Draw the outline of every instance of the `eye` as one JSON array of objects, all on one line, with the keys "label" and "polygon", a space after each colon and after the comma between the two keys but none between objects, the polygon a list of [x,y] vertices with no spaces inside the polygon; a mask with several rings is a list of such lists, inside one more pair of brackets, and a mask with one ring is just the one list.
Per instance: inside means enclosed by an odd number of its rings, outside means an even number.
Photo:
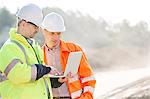
[{"label": "eye", "polygon": [[50,33],[53,35],[56,33],[54,32]]},{"label": "eye", "polygon": [[60,35],[61,33],[62,32],[58,32],[57,35]]}]

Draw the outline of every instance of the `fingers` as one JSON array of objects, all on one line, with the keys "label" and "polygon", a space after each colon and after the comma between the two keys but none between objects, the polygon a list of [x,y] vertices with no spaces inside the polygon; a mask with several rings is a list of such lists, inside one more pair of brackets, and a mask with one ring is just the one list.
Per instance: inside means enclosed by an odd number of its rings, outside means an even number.
[{"label": "fingers", "polygon": [[50,74],[53,75],[60,75],[59,71],[55,68],[53,67],[51,67],[51,69]]},{"label": "fingers", "polygon": [[67,74],[67,78],[72,78],[76,75],[74,75],[70,72]]},{"label": "fingers", "polygon": [[59,75],[60,73],[56,70],[51,70],[50,73],[52,75]]}]

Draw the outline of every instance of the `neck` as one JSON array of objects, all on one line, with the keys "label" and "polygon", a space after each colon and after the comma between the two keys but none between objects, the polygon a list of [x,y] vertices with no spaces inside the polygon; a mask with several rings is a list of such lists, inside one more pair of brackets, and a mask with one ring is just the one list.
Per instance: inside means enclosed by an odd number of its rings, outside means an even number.
[{"label": "neck", "polygon": [[45,43],[48,48],[53,49],[53,43],[51,42],[47,42],[49,43]]}]

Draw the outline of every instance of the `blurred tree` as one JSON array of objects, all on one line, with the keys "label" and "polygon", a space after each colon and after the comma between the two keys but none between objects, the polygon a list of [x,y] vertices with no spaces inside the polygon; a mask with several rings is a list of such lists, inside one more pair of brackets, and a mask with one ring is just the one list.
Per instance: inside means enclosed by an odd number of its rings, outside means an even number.
[{"label": "blurred tree", "polygon": [[133,38],[134,39],[133,44],[134,45],[141,47],[149,47],[150,41],[149,36],[150,38],[150,31],[148,29],[148,23],[142,21],[140,22],[133,27],[133,31],[135,34]]},{"label": "blurred tree", "polygon": [[[140,22],[134,26],[130,26],[130,24],[128,20],[124,20],[120,23],[116,24],[112,24],[108,23],[102,18],[101,17],[97,20],[87,14],[83,14],[79,11],[73,12],[74,11],[70,11],[64,12],[62,9],[58,8],[51,8],[47,7],[43,9],[44,16],[45,15],[53,11],[60,14],[64,17],[66,26],[66,30],[64,33],[62,38],[68,41],[72,41],[82,45],[86,47],[93,48],[91,47],[98,48],[99,48],[107,46],[115,46],[113,45],[122,46],[130,45],[133,46],[144,46],[148,45],[150,41],[149,39],[150,33],[148,29],[148,24],[145,22]],[[0,32],[1,34],[7,32],[9,28],[13,26],[15,23],[15,16],[9,12],[6,8],[1,8],[0,11]],[[44,42],[43,37],[41,33],[39,33],[36,38],[41,44]],[[7,37],[6,35],[2,35]]]},{"label": "blurred tree", "polygon": [[0,11],[0,48],[4,42],[5,42],[8,37],[8,32],[10,27],[11,27],[15,24],[16,20],[14,14],[12,14],[5,8],[1,8]]},{"label": "blurred tree", "polygon": [[4,32],[2,31],[5,30],[7,28],[8,28],[12,27],[15,23],[16,20],[14,15],[9,12],[6,8],[2,8],[1,10],[0,8],[0,32]]}]

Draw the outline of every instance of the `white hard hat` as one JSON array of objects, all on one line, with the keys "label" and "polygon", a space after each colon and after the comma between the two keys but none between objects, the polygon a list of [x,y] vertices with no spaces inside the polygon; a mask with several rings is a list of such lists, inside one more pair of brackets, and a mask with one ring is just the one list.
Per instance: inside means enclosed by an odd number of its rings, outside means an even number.
[{"label": "white hard hat", "polygon": [[31,22],[38,26],[41,26],[43,19],[43,15],[42,11],[37,5],[33,4],[29,4],[25,6],[24,6],[20,9],[16,15],[16,16],[29,22]]},{"label": "white hard hat", "polygon": [[47,15],[45,17],[42,24],[42,27],[50,32],[61,32],[65,31],[65,29],[64,20],[62,16],[54,12],[53,12],[51,13],[50,13]]}]

